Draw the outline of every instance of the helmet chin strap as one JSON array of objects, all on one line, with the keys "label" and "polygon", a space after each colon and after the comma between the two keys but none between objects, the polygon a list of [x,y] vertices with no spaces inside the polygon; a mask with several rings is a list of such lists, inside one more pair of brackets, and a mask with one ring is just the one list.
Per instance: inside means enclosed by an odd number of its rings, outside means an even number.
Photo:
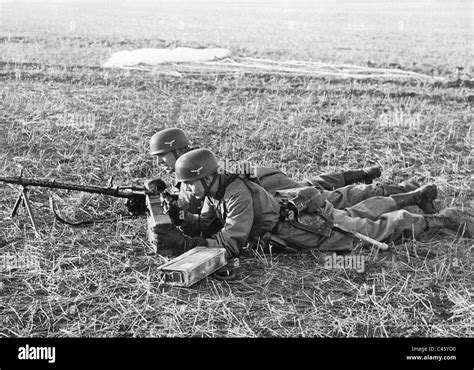
[{"label": "helmet chin strap", "polygon": [[179,158],[179,157],[176,150],[172,150],[172,153],[176,160]]},{"label": "helmet chin strap", "polygon": [[202,178],[200,179],[201,183],[203,186],[205,191],[204,192],[204,196],[210,195],[209,194],[211,188],[214,184],[217,179],[218,176],[215,174],[214,173],[212,180],[208,186],[204,179],[205,178]]}]

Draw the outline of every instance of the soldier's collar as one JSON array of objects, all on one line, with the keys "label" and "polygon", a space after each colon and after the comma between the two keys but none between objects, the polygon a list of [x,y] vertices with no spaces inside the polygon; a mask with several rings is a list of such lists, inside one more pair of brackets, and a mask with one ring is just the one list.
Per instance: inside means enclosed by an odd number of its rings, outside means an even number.
[{"label": "soldier's collar", "polygon": [[228,185],[234,181],[239,175],[235,174],[219,174],[218,183],[219,184],[218,189],[214,197],[217,200],[221,200],[223,197],[226,189]]}]

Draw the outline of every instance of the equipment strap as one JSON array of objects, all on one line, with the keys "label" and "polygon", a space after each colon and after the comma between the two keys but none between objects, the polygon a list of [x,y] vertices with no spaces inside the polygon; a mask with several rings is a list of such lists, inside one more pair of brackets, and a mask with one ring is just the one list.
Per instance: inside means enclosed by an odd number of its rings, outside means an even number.
[{"label": "equipment strap", "polygon": [[254,212],[253,232],[255,237],[257,238],[260,236],[263,222],[262,211],[262,206],[259,195],[258,188],[252,185],[251,181],[244,177],[240,177],[251,192],[252,196]]}]

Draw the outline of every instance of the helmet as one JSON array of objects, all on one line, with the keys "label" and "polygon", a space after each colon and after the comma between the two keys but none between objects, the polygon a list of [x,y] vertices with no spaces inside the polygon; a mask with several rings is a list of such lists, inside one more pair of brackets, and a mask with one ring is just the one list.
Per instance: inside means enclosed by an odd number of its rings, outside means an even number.
[{"label": "helmet", "polygon": [[164,154],[175,150],[184,148],[190,145],[190,141],[186,136],[183,130],[176,128],[169,128],[160,131],[156,133],[151,137],[150,142],[150,154],[153,155]]},{"label": "helmet", "polygon": [[206,177],[217,172],[218,168],[218,163],[215,155],[210,150],[201,148],[192,150],[179,157],[176,162],[175,167],[176,179],[177,181],[186,182],[192,181]]}]

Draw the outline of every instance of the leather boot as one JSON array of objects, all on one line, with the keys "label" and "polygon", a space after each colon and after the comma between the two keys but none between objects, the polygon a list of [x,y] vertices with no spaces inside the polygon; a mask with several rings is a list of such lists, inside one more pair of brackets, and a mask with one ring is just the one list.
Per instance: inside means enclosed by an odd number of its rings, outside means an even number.
[{"label": "leather boot", "polygon": [[382,169],[378,166],[374,166],[361,170],[351,170],[342,172],[343,178],[344,176],[345,185],[350,185],[355,183],[362,182],[368,184],[372,183],[373,179],[380,177],[382,173]]},{"label": "leather boot", "polygon": [[441,228],[446,228],[454,231],[462,236],[471,238],[474,237],[474,217],[466,212],[458,209],[452,208],[446,208],[439,212],[439,214],[427,216],[425,216],[427,223],[427,228],[435,230]]},{"label": "leather boot", "polygon": [[433,214],[437,212],[434,206],[433,201],[437,196],[437,189],[435,185],[431,184],[432,185],[426,185],[416,190],[407,193],[395,194],[389,196],[396,202],[398,210],[405,207],[416,205],[426,214]]}]

